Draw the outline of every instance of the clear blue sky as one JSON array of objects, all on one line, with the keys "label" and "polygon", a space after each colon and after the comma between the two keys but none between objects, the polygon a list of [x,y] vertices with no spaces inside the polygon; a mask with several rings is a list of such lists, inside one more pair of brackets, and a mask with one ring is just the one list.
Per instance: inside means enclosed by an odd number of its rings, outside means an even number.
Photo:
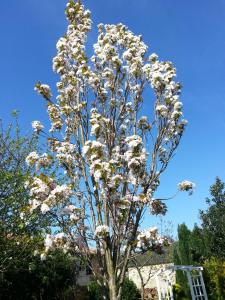
[{"label": "clear blue sky", "polygon": [[[176,227],[177,223],[185,222],[190,228],[198,219],[198,210],[205,207],[205,198],[208,194],[208,190],[217,175],[225,181],[225,32],[225,0],[191,0],[187,1],[173,0],[95,0],[85,0],[85,4],[92,12],[94,27],[99,23],[114,23],[121,22],[127,24],[131,30],[138,34],[142,34],[146,43],[150,46],[150,52],[155,52],[163,59],[173,61],[177,69],[179,80],[184,84],[182,99],[184,106],[185,116],[189,121],[189,125],[174,159],[163,177],[159,195],[164,197],[171,194],[175,191],[177,183],[184,179],[188,179],[195,182],[197,186],[194,196],[190,197],[183,193],[170,202],[167,219],[173,221]],[[66,31],[66,23],[64,15],[65,0],[11,0],[1,2],[0,17],[0,35],[1,39],[0,56],[1,63],[0,82],[0,117],[7,123],[10,119],[9,115],[11,110],[17,108],[20,112],[21,125],[24,131],[30,130],[30,124],[32,120],[40,120],[46,122],[47,119],[43,100],[33,92],[34,84],[39,80],[54,86],[56,78],[52,71],[51,61],[56,52],[55,48],[56,40]],[[94,30],[89,39],[90,44],[95,41],[96,30]],[[145,223],[152,223],[150,215],[146,215]]]}]

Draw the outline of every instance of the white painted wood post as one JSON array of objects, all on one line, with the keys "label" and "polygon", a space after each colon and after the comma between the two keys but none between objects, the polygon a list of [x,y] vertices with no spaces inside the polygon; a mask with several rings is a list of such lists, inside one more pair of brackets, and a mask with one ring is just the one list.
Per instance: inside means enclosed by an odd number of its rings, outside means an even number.
[{"label": "white painted wood post", "polygon": [[199,271],[201,283],[201,285],[203,289],[204,296],[204,300],[208,300],[208,298],[206,288],[204,283],[203,274],[202,276],[202,271]]},{"label": "white painted wood post", "polygon": [[158,277],[158,272],[155,277],[156,281],[157,289],[158,296],[158,300],[162,300],[161,295],[161,291]]},{"label": "white painted wood post", "polygon": [[197,299],[195,297],[195,293],[194,292],[192,278],[190,270],[186,270],[187,278],[188,276],[188,281],[191,293],[192,299],[193,300]]}]

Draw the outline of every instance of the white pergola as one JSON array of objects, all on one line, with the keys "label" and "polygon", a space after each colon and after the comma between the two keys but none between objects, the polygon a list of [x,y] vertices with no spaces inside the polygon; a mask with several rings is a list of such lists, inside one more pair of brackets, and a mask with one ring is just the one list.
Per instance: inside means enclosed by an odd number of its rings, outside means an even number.
[{"label": "white pergola", "polygon": [[208,300],[207,294],[202,274],[203,267],[193,266],[175,265],[173,266],[172,266],[160,269],[155,275],[156,285],[157,285],[158,299],[161,300],[174,300],[174,297],[172,287],[173,283],[172,276],[174,276],[174,271],[180,270],[186,273],[191,294],[192,298],[192,300]]}]

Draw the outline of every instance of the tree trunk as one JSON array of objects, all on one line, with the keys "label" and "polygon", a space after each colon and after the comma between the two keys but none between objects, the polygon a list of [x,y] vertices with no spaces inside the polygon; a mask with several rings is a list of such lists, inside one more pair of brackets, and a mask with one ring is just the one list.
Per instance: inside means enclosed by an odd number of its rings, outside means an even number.
[{"label": "tree trunk", "polygon": [[144,288],[142,284],[141,289],[141,299],[144,300],[145,298]]},{"label": "tree trunk", "polygon": [[116,283],[114,279],[115,279],[115,276],[113,276],[109,281],[109,296],[110,300],[119,300],[117,296],[117,294]]},{"label": "tree trunk", "polygon": [[120,300],[117,296],[116,278],[116,272],[114,268],[113,269],[113,264],[110,252],[107,248],[105,253],[107,269],[108,276],[108,280],[109,298],[111,300]]}]

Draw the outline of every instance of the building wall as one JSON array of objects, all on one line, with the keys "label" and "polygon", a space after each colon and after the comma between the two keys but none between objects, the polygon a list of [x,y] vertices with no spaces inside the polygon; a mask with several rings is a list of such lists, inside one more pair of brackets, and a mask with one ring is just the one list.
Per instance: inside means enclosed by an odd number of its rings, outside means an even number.
[{"label": "building wall", "polygon": [[83,269],[79,271],[79,274],[77,278],[77,284],[80,286],[86,286],[90,283],[92,276],[93,275],[87,274],[86,269]]},{"label": "building wall", "polygon": [[[141,273],[143,277],[145,283],[147,282],[145,288],[154,288],[157,286],[156,283],[154,276],[160,269],[164,269],[166,267],[173,266],[173,264],[162,264],[158,265],[153,265],[145,266],[141,269]],[[133,281],[137,286],[140,290],[141,286],[141,281],[140,277],[136,268],[133,267],[128,269],[128,275],[129,279]],[[159,277],[161,287],[162,286],[164,286],[164,278]],[[172,276],[172,283],[175,283],[175,272],[173,272],[171,278]],[[147,281],[149,275],[150,274],[151,275],[149,281]]]},{"label": "building wall", "polygon": [[[155,288],[156,286],[156,282],[154,276],[160,269],[164,269],[166,267],[173,266],[173,264],[161,264],[157,265],[152,265],[146,266],[141,269],[141,275],[142,273],[144,279],[144,283],[147,281],[149,274],[151,275],[145,287],[146,288]],[[92,278],[92,274],[87,274],[87,269],[83,269],[79,271],[79,274],[77,280],[77,284],[81,286],[87,286],[90,282]],[[140,290],[141,286],[141,280],[139,276],[138,272],[136,268],[133,267],[128,269],[128,275],[129,279],[133,281],[137,286]],[[160,284],[163,288],[164,285],[164,280],[161,276],[160,278],[159,276]],[[172,275],[172,283],[175,283],[175,272],[173,272]]]}]

